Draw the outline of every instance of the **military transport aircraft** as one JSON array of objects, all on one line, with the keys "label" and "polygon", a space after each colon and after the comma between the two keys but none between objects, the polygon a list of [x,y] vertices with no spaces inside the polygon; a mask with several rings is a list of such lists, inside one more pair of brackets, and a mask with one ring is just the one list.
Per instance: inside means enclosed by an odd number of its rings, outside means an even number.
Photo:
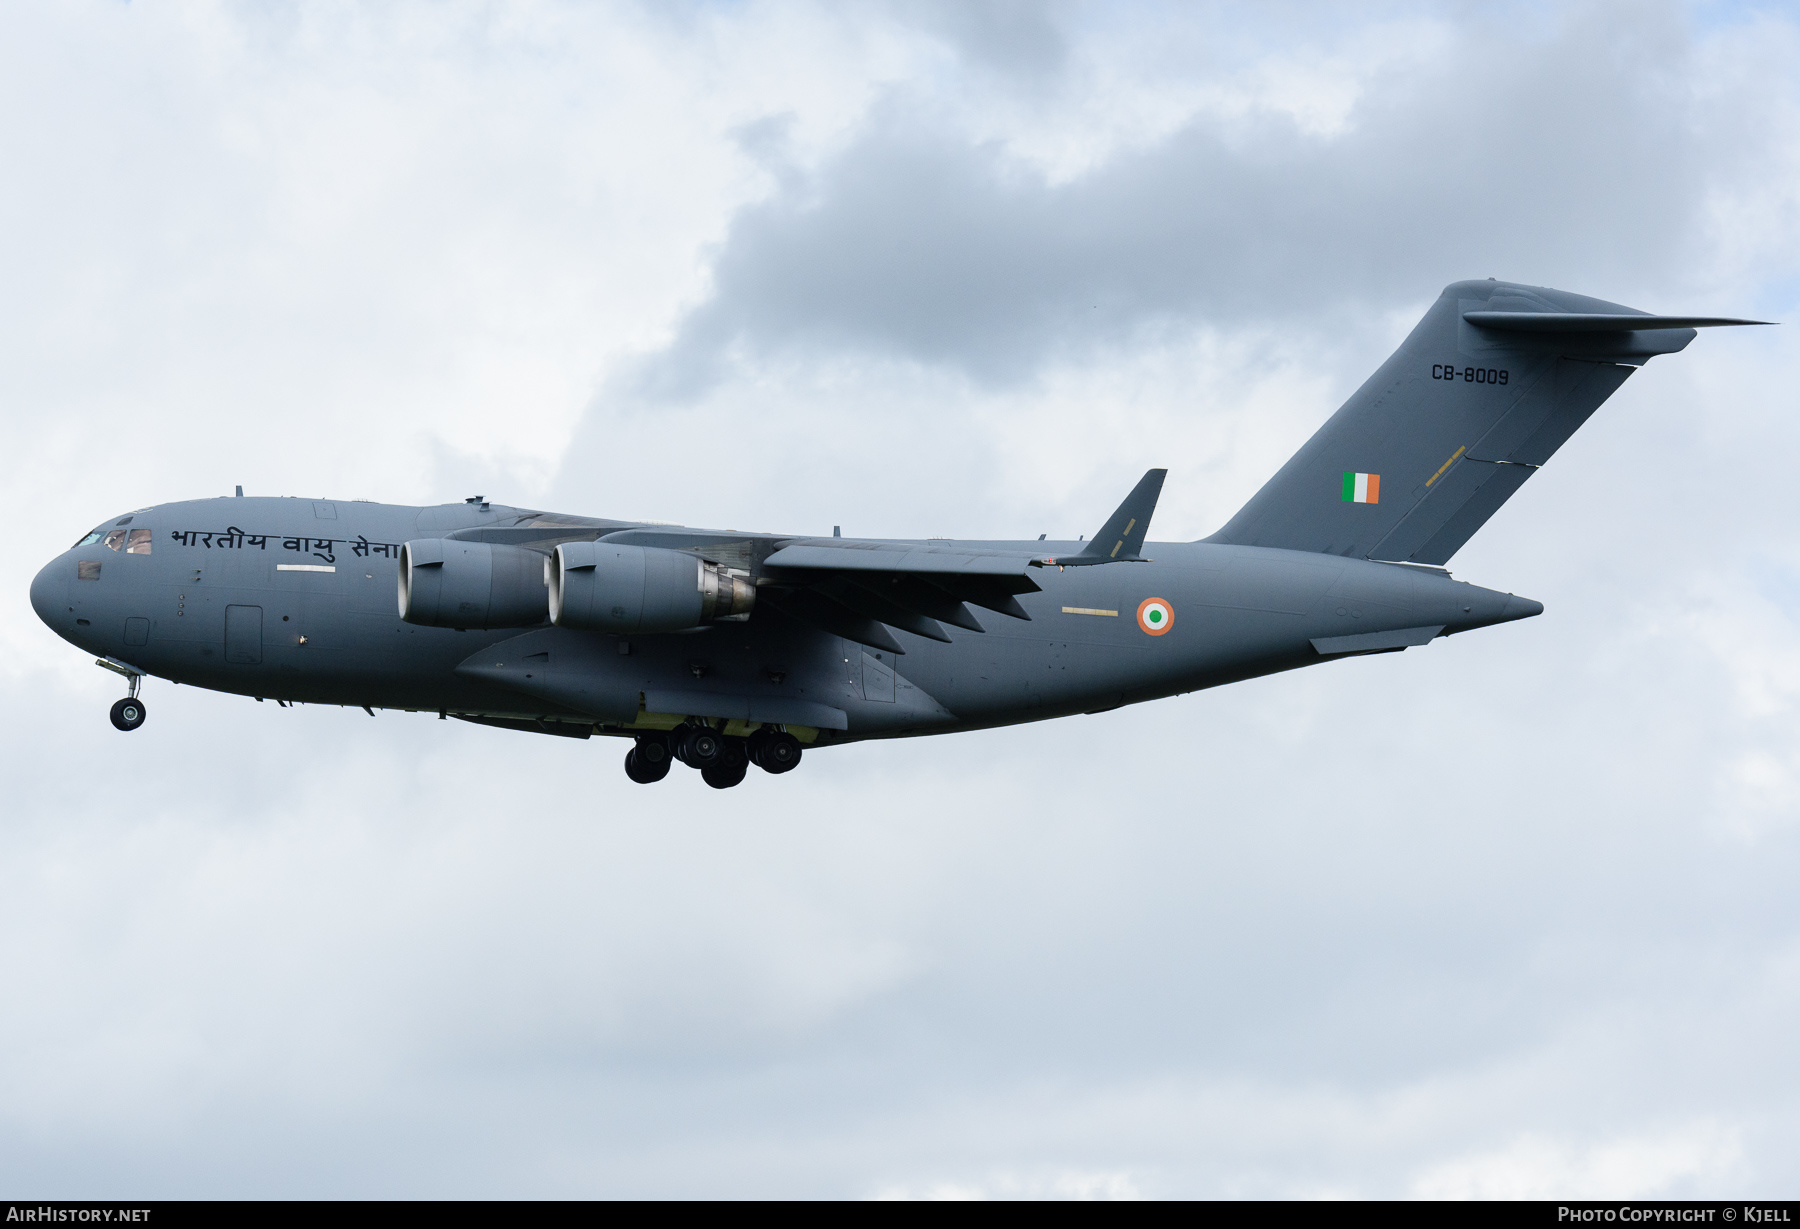
[{"label": "military transport aircraft", "polygon": [[44,568],[31,585],[32,606],[51,629],[129,680],[111,720],[129,732],[146,719],[139,685],[146,676],[274,701],[422,711],[516,731],[632,739],[624,769],[635,782],[660,781],[678,759],[719,789],[740,783],[752,762],[772,774],[795,768],[804,749],[874,738],[941,734],[1103,710],[1351,656],[1398,651],[1444,636],[1540,614],[1540,603],[1453,580],[1443,565],[1641,364],[1687,347],[1698,327],[1761,322],[1652,315],[1588,297],[1491,280],[1452,283],[1396,352],[1220,531],[1196,543],[1145,541],[1166,470],[1151,469],[1091,539],[1064,541],[871,540],[699,529],[523,510],[476,499],[436,507],[238,496],[155,505],[110,519]]}]

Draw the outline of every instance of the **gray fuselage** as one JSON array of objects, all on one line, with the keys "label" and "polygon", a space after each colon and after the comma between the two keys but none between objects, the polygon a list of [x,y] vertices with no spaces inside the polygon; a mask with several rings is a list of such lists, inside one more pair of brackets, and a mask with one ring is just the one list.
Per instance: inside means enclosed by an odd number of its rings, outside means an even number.
[{"label": "gray fuselage", "polygon": [[[954,627],[949,644],[902,632],[903,656],[831,635],[760,603],[750,618],[677,634],[619,636],[547,626],[483,631],[411,625],[398,617],[398,544],[536,516],[517,509],[459,504],[426,508],[343,501],[238,497],[163,504],[111,520],[94,532],[141,529],[137,544],[90,542],[51,560],[31,584],[32,605],[51,630],[87,652],[181,684],[276,700],[423,711],[621,734],[668,725],[685,715],[758,718],[759,711],[783,712],[804,741],[821,743],[951,732],[1096,711],[1309,665],[1352,653],[1382,651],[1541,612],[1538,603],[1455,581],[1441,571],[1278,549],[1198,543],[1148,543],[1145,562],[1031,570],[1041,590],[1018,595],[1029,621],[981,610],[982,634]],[[606,716],[544,683],[559,668],[640,699],[638,717]],[[958,543],[954,546],[1026,553],[1081,550],[1082,543]],[[1139,609],[1158,598],[1170,613],[1154,635]],[[592,537],[640,523],[570,520]],[[808,710],[843,714],[831,723],[792,720]],[[778,535],[739,535],[779,545]]]}]

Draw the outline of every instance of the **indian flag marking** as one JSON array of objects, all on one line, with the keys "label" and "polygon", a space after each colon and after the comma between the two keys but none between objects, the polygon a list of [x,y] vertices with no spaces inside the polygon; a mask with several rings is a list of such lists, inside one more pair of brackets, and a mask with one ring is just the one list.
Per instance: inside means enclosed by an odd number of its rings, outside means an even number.
[{"label": "indian flag marking", "polygon": [[1348,471],[1343,474],[1342,497],[1345,502],[1379,504],[1380,474],[1356,473]]},{"label": "indian flag marking", "polygon": [[1172,626],[1173,614],[1171,605],[1161,598],[1147,598],[1138,607],[1137,620],[1141,629],[1151,635],[1162,635]]}]

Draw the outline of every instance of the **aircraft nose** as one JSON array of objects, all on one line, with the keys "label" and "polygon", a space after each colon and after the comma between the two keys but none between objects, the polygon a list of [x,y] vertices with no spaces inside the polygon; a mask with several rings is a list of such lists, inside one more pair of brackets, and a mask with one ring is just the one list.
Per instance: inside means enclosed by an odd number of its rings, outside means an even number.
[{"label": "aircraft nose", "polygon": [[30,585],[30,599],[32,607],[42,621],[54,627],[53,617],[64,604],[62,592],[64,581],[57,569],[57,563],[46,564],[37,574]]}]

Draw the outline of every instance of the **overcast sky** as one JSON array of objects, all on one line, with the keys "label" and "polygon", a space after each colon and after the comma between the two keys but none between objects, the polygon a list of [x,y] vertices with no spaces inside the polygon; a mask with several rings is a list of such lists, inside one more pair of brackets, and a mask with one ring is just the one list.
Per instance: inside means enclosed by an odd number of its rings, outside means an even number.
[{"label": "overcast sky", "polygon": [[[1788,6],[1652,3],[1427,5],[902,3],[241,5],[71,1],[0,16],[0,465],[10,514],[0,631],[0,1196],[1780,1196],[1800,1182],[1800,500],[1800,21]],[[829,750],[721,795],[684,771],[649,789],[623,777],[622,744],[538,738],[407,715],[269,705],[150,682],[147,726],[124,737],[105,720],[119,682],[37,623],[26,598],[31,574],[97,521],[146,504],[232,491],[430,504],[471,495],[567,512],[802,533],[1051,537],[1093,531],[1146,467],[1171,469],[1151,539],[1213,532],[1389,353],[1446,282],[1493,275],[1661,310],[1796,322],[1713,334],[1640,372],[1452,562],[1458,578],[1543,600],[1545,616],[1428,646],[1049,725]]]}]

